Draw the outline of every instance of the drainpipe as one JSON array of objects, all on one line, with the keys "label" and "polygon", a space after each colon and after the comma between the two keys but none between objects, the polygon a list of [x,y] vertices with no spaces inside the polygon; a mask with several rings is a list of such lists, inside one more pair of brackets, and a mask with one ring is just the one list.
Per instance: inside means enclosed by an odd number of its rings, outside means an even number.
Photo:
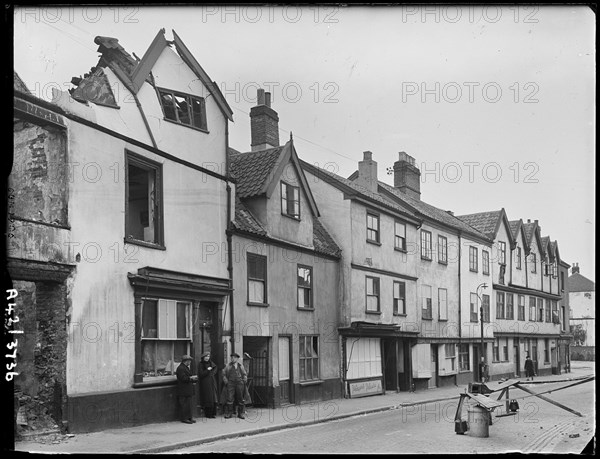
[{"label": "drainpipe", "polygon": [[[228,264],[227,268],[229,277],[229,284],[230,326],[230,336],[231,348],[230,353],[235,352],[234,313],[233,277],[232,246],[232,227],[231,218],[232,190],[229,180],[230,179],[229,156],[228,154],[229,138],[228,122],[226,122],[226,127],[225,134],[226,140],[225,165],[226,169],[225,174],[226,178],[227,202],[227,228],[226,232],[228,252]],[[224,356],[226,361],[228,359]]]},{"label": "drainpipe", "polygon": [[461,291],[462,287],[461,282],[461,254],[462,248],[461,233],[459,230],[458,238],[459,242],[458,259],[458,287],[459,285],[458,294],[458,324],[459,346],[460,349],[462,334],[462,323],[461,312],[462,308],[461,295]]}]

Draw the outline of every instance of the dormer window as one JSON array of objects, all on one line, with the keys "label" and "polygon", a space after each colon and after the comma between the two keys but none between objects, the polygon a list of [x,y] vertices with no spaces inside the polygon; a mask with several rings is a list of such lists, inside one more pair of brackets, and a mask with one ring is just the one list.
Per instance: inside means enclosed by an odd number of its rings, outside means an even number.
[{"label": "dormer window", "polygon": [[296,219],[300,219],[300,204],[299,187],[288,184],[282,181],[281,184],[281,210],[282,214]]},{"label": "dormer window", "polygon": [[190,127],[196,128],[207,132],[206,112],[205,103],[204,98],[194,96],[165,89],[158,89],[161,104],[165,119]]}]

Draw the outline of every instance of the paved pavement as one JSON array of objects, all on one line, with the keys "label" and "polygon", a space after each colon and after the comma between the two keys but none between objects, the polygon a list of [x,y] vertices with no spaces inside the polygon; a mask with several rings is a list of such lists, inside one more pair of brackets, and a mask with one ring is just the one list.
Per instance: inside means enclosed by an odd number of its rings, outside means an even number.
[{"label": "paved pavement", "polygon": [[[288,406],[275,409],[248,408],[246,420],[236,418],[226,419],[219,415],[216,419],[196,418],[196,424],[186,424],[179,422],[158,423],[119,429],[112,429],[98,432],[68,436],[55,434],[30,438],[15,443],[15,450],[48,453],[158,453],[225,439],[314,424],[364,414],[439,401],[458,399],[459,394],[466,391],[468,385],[462,385],[411,392],[389,392],[383,395],[351,399],[338,399],[316,403]],[[595,362],[572,362],[571,373],[536,377],[534,383],[570,381],[595,374]],[[487,384],[492,388],[497,382],[493,381]]]}]

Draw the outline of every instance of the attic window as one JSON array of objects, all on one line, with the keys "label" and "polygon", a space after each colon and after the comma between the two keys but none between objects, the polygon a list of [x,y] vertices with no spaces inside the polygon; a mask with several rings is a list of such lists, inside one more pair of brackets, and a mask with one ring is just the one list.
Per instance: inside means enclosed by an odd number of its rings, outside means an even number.
[{"label": "attic window", "polygon": [[174,91],[165,89],[158,89],[161,104],[165,119],[205,131],[207,130],[205,99]]}]

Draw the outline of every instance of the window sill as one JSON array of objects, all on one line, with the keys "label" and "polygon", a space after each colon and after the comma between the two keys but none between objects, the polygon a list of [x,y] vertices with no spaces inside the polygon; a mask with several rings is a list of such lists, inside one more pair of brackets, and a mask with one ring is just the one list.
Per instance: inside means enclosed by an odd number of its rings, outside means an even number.
[{"label": "window sill", "polygon": [[474,273],[478,273],[478,270],[472,269],[470,267],[469,271]]},{"label": "window sill", "polygon": [[379,246],[383,245],[379,242],[374,240],[366,239],[366,241],[367,243]]},{"label": "window sill", "polygon": [[210,134],[210,131],[190,125],[184,124],[175,120],[167,119],[169,118],[164,117],[163,120],[173,124],[187,128],[189,128],[193,130],[207,134]]},{"label": "window sill", "polygon": [[298,222],[302,221],[301,220],[299,216],[297,217],[293,215],[288,214],[283,212],[281,212],[281,215],[290,219],[294,220]]},{"label": "window sill", "polygon": [[375,311],[365,310],[366,315],[367,314],[371,314],[380,315],[383,313],[380,311]]},{"label": "window sill", "polygon": [[482,272],[483,275],[489,276],[491,274],[488,272]]},{"label": "window sill", "polygon": [[405,313],[393,313],[393,316],[401,317],[405,317],[408,315]]},{"label": "window sill", "polygon": [[132,388],[144,388],[175,385],[177,384],[177,379],[175,375],[171,378],[165,379],[158,381],[145,381],[141,382],[133,383]]},{"label": "window sill", "polygon": [[446,266],[448,265],[448,262],[444,261],[438,261],[438,264]]},{"label": "window sill", "polygon": [[394,250],[398,252],[404,253],[408,253],[406,249],[401,248],[397,247],[394,247]]},{"label": "window sill", "polygon": [[422,321],[423,320],[433,321],[433,317],[422,317]]},{"label": "window sill", "polygon": [[301,382],[300,381],[299,386],[303,387],[308,386],[319,385],[323,383],[325,381],[321,380],[314,380],[312,381],[307,381]]},{"label": "window sill", "polygon": [[155,243],[148,242],[132,238],[125,238],[124,241],[126,244],[130,244],[158,250],[166,250],[166,247],[164,245]]},{"label": "window sill", "polygon": [[421,260],[426,261],[427,261],[431,262],[432,260],[432,258],[428,258],[428,257],[421,256]]},{"label": "window sill", "polygon": [[247,306],[260,307],[269,307],[269,303],[259,303],[247,301]]},{"label": "window sill", "polygon": [[313,307],[297,307],[297,310],[306,311],[313,311],[316,309]]}]

